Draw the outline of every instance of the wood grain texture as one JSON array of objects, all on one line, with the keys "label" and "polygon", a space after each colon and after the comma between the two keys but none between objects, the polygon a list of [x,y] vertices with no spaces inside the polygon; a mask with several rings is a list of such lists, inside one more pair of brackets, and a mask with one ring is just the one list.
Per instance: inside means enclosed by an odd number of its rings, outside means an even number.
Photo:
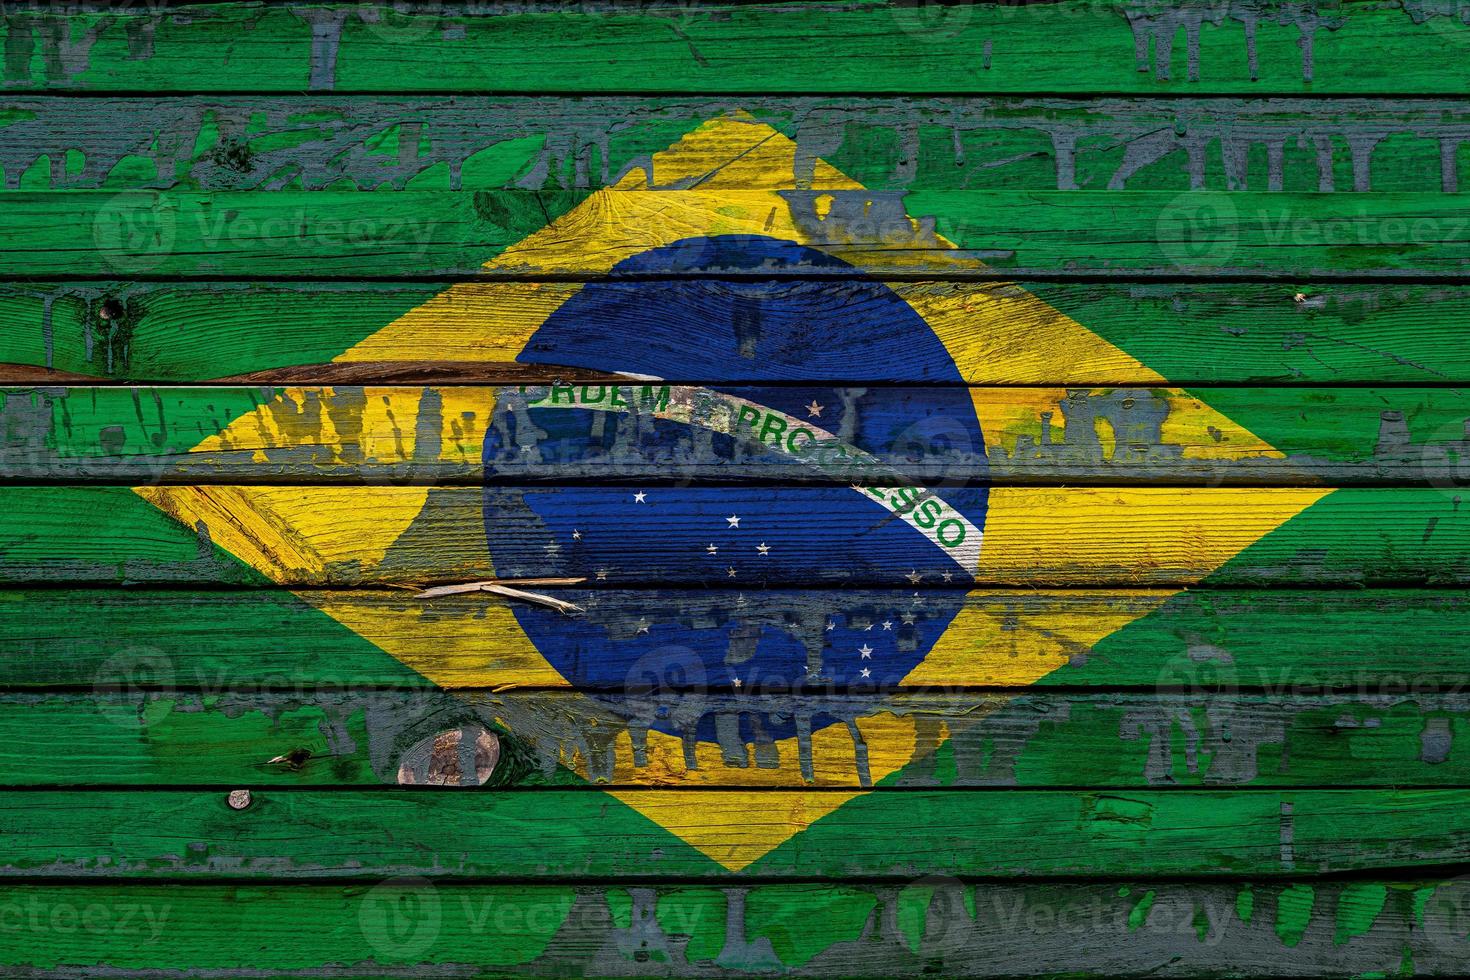
[{"label": "wood grain texture", "polygon": [[0,812],[8,831],[0,843],[0,876],[207,880],[224,876],[268,880],[407,875],[480,878],[546,876],[681,878],[717,876],[713,859],[673,837],[719,821],[744,828],[732,844],[805,830],[744,869],[742,877],[875,875],[909,879],[932,874],[1017,877],[1076,874],[1115,879],[1154,874],[1227,878],[1341,872],[1420,873],[1466,860],[1469,790],[1148,790],[1099,792],[1023,790],[874,790],[833,812],[820,798],[834,791],[626,790],[618,798],[593,789],[432,791],[258,790],[246,810],[231,809],[222,790],[37,790],[0,792]]},{"label": "wood grain texture", "polygon": [[819,159],[873,189],[1151,190],[1454,191],[1470,178],[1470,160],[1458,151],[1470,130],[1465,104],[1450,99],[1070,98],[676,97],[459,97],[319,96],[68,98],[16,96],[11,89],[0,161],[8,190],[452,190],[593,188],[616,183],[633,168],[643,169],[650,188],[677,184],[651,156],[680,134],[737,110],[782,132],[795,143],[784,172],[747,173],[752,184],[784,176],[796,187],[812,186]]},{"label": "wood grain texture", "polygon": [[[897,266],[912,277],[961,275],[1046,277],[1068,272],[1127,276],[1248,275],[1339,280],[1363,275],[1455,278],[1470,265],[1470,208],[1440,192],[1389,192],[1355,197],[1346,209],[1338,198],[1298,192],[1135,192],[1126,197],[1058,191],[719,191],[716,205],[710,192],[673,190],[534,191],[487,190],[364,195],[359,192],[19,191],[8,195],[0,219],[0,275],[15,277],[216,276],[390,276],[407,271],[424,277],[597,275],[623,260],[659,246],[673,265],[715,275],[745,270],[719,262],[699,239],[668,245],[650,227],[665,220],[670,228],[719,229],[732,209],[748,216],[774,214],[801,229],[808,244],[856,268],[847,274]],[[515,257],[487,270],[483,265],[545,226],[553,243],[519,249]],[[832,269],[796,260],[785,271],[832,274]],[[588,243],[568,253],[567,241]]]},{"label": "wood grain texture", "polygon": [[[1177,388],[975,388],[968,393],[985,445],[973,443],[956,412],[952,391],[934,388],[815,387],[807,417],[794,420],[832,435],[793,437],[797,452],[778,452],[767,445],[781,436],[764,430],[765,407],[791,401],[773,388],[655,386],[655,412],[645,414],[641,382],[503,387],[387,387],[11,388],[0,390],[0,478],[16,481],[158,482],[465,483],[588,480],[875,483],[898,477],[930,484],[1178,483],[1192,485],[1460,485],[1470,479],[1461,462],[1470,456],[1470,399],[1456,389],[1209,389],[1196,396]],[[847,445],[896,419],[910,420],[909,433],[840,467],[824,466],[823,442]],[[577,412],[596,411],[605,421],[589,422],[592,445],[566,445],[558,425]],[[662,427],[684,407],[707,422],[672,435]],[[1212,410],[1254,425],[1256,433],[1232,428]]]},{"label": "wood grain texture", "polygon": [[[210,591],[57,589],[0,591],[0,687],[13,691],[55,688],[194,691],[209,694],[338,690],[365,687],[415,690],[430,686],[425,677],[382,651],[409,630],[424,641],[423,671],[451,690],[485,682],[496,688],[565,686],[598,692],[650,689],[724,690],[728,678],[610,673],[587,645],[560,674],[548,673],[538,657],[515,639],[519,628],[506,622],[513,601],[487,594],[424,600],[393,592]],[[959,601],[965,611],[949,627],[961,655],[934,668],[937,687],[1006,689],[1018,683],[1009,662],[1050,655],[1055,669],[1030,683],[1094,690],[1234,690],[1267,694],[1318,693],[1324,688],[1396,695],[1465,690],[1470,680],[1462,652],[1470,635],[1470,600],[1458,590],[1248,590],[1208,589],[1168,597],[1143,591],[977,591]],[[676,619],[769,628],[772,622],[815,641],[833,614],[875,622],[910,592],[764,590],[757,605],[730,591],[547,590],[596,613],[614,635],[635,635],[639,619]],[[1129,621],[1121,632],[1093,638],[1084,624]],[[355,626],[356,633],[317,611],[329,605]],[[896,687],[894,678],[880,677],[880,690]],[[823,683],[811,682],[813,693],[832,693]]]},{"label": "wood grain texture", "polygon": [[[1464,694],[1288,694],[1188,693],[789,695],[682,693],[464,692],[344,691],[261,692],[103,691],[93,694],[0,694],[0,784],[11,787],[92,785],[121,787],[362,786],[444,782],[472,786],[480,779],[456,763],[465,732],[492,732],[500,754],[490,777],[498,787],[570,785],[586,779],[605,787],[872,787],[871,761],[903,768],[878,783],[898,787],[1303,787],[1454,787],[1470,783],[1470,699]],[[813,745],[753,739],[742,731],[774,729],[786,718],[803,719]],[[714,725],[719,742],[694,742],[701,723]],[[649,736],[671,728],[689,734],[685,742]],[[438,755],[426,754],[425,744],[457,735]]]},{"label": "wood grain texture", "polygon": [[188,5],[180,12],[135,8],[112,13],[105,7],[59,12],[29,4],[7,13],[5,81],[12,88],[106,91],[232,91],[243,84],[235,65],[251,63],[248,90],[587,92],[1130,92],[1450,94],[1464,92],[1464,79],[1450,68],[1468,29],[1445,8],[1417,0],[1401,8],[1358,2],[1309,7],[1290,14],[1256,1],[1227,9],[1188,0],[1145,7],[1069,0],[1046,5],[966,5],[955,11],[891,4],[764,3],[732,10],[720,4],[582,5],[574,10],[485,7],[403,10],[388,4],[310,4],[290,9],[249,3]]},{"label": "wood grain texture", "polygon": [[[1119,883],[967,883],[939,877],[897,883],[674,885],[504,885],[396,880],[380,884],[189,885],[25,884],[9,886],[3,907],[16,927],[0,934],[0,959],[12,977],[84,976],[100,959],[133,978],[166,978],[183,969],[207,979],[266,969],[280,976],[456,976],[486,978],[509,975],[612,976],[654,969],[672,977],[778,970],[795,975],[887,978],[934,975],[995,978],[1054,973],[1093,978],[1220,974],[1263,978],[1331,971],[1344,975],[1393,973],[1411,958],[1417,976],[1456,975],[1467,949],[1459,918],[1466,887],[1462,879],[1338,881],[1304,877],[1291,881],[1187,882],[1142,879]],[[92,928],[67,928],[85,914]]]},{"label": "wood grain texture", "polygon": [[1175,0],[648,2],[44,4],[0,8],[0,880],[0,974],[6,977],[1019,976],[1461,976],[1470,960],[1470,726],[1470,399],[1470,221],[1465,9],[1450,0]]},{"label": "wood grain texture", "polygon": [[[454,290],[444,320],[479,324],[479,330],[426,329],[417,365],[327,364],[364,338],[444,290],[442,285],[345,282],[171,284],[124,281],[82,283],[0,283],[0,378],[13,382],[45,381],[46,369],[99,378],[188,383],[248,374],[257,383],[433,382],[435,370],[454,370],[458,379],[492,383],[521,353],[512,341],[547,292],[553,305],[577,292],[576,283],[476,283]],[[965,359],[971,384],[1156,385],[1156,374],[1139,370],[1138,360],[1176,384],[1470,384],[1470,288],[1453,286],[1281,283],[1031,283],[1026,289],[1139,359],[1097,349],[1058,365],[1055,359],[988,339],[979,316],[963,321],[964,348],[995,349],[1006,356]],[[912,348],[905,358],[852,359],[850,381],[925,383],[942,367]],[[787,282],[789,293],[813,292],[812,304],[841,311],[858,301],[850,283]],[[973,288],[979,300],[1011,294],[1009,285],[916,283],[919,293],[941,301]],[[748,364],[734,360],[723,376],[689,380],[729,383],[758,383]],[[676,286],[652,280],[621,287],[656,302]],[[711,295],[734,288],[729,281],[700,280]],[[693,329],[702,322],[691,311],[678,326]],[[50,383],[69,383],[60,373]]]}]

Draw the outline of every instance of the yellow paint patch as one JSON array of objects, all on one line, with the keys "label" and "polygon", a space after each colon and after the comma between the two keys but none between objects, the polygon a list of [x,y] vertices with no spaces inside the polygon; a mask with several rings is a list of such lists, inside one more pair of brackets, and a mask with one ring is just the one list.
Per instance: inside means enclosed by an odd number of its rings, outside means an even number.
[{"label": "yellow paint patch", "polygon": [[[683,741],[675,736],[651,730],[647,732],[647,765],[634,765],[632,738],[626,731],[616,739],[613,778],[614,782],[703,786],[729,785],[734,775],[743,787],[788,787],[801,784],[800,749],[796,738],[774,741],[768,750],[780,764],[767,768],[760,766],[753,748],[746,745],[743,765],[727,762],[719,744],[698,741],[694,746],[697,769],[686,766]],[[868,778],[875,784],[915,760],[919,752],[933,749],[918,743],[913,717],[884,712],[856,719],[857,740],[844,724],[829,725],[811,732],[810,762],[815,786],[853,786],[859,782],[860,766],[866,766]],[[565,760],[586,778],[588,772],[585,758]],[[1000,707],[1006,699],[998,696],[989,707]],[[862,746],[867,762],[860,762],[858,746]]]},{"label": "yellow paint patch", "polygon": [[482,595],[430,602],[413,600],[408,592],[401,607],[372,606],[340,600],[331,592],[296,593],[312,606],[365,638],[434,683],[444,688],[495,687],[512,673],[519,684],[530,686],[563,686],[567,681],[537,652],[516,621],[512,609],[502,601]]},{"label": "yellow paint patch", "polygon": [[729,870],[737,872],[863,792],[819,791],[775,794],[735,790],[698,792],[696,807],[688,794],[608,790],[609,794],[682,839]]},{"label": "yellow paint patch", "polygon": [[[1099,602],[1079,603],[1073,611],[1063,612],[1051,604],[1042,616],[1027,611],[1027,603],[1019,602],[1008,609],[996,603],[966,604],[926,657],[903,679],[905,685],[942,687],[955,684],[959,678],[999,686],[1025,686],[1066,665],[1075,656],[1087,654],[1095,643],[1152,611],[1178,592],[1172,589],[1137,593],[1127,609]],[[1059,597],[1065,595],[1084,597],[1086,593],[1056,593]]]},{"label": "yellow paint patch", "polygon": [[406,313],[334,358],[334,362],[397,361],[462,361],[513,364],[531,336],[552,313],[581,289],[581,283],[538,283],[504,282],[489,286],[483,283],[462,283],[451,286],[422,305]]},{"label": "yellow paint patch", "polygon": [[204,526],[212,542],[275,581],[323,580],[329,567],[351,565],[369,569],[380,564],[385,554],[422,509],[429,490],[423,487],[377,487],[373,489],[373,522],[363,522],[361,488],[320,486],[145,486],[133,491],[188,527]]},{"label": "yellow paint patch", "polygon": [[496,402],[496,389],[487,387],[449,386],[434,389],[439,399],[440,431],[440,459],[451,462],[478,463],[483,459],[485,433],[493,418]]},{"label": "yellow paint patch", "polygon": [[756,189],[861,189],[861,185],[820,159],[805,160],[808,174],[798,160],[798,144],[771,127],[756,121],[746,112],[707,121],[667,149],[653,154],[653,180],[640,168],[632,168],[614,187],[619,190],[638,190],[696,186],[705,189],[751,190]]},{"label": "yellow paint patch", "polygon": [[1173,580],[1195,582],[1331,491],[1327,489],[1135,488],[997,488],[990,492],[978,575],[981,580],[1021,580],[1067,584],[1083,568],[1098,581],[1116,582]]},{"label": "yellow paint patch", "polygon": [[1185,446],[1185,458],[1226,460],[1254,457],[1285,458],[1285,454],[1200,400],[1179,392],[1170,401],[1170,411],[1162,426],[1162,436],[1165,443]]},{"label": "yellow paint patch", "polygon": [[[254,410],[235,419],[220,432],[201,441],[190,453],[251,453],[253,462],[268,463],[277,450],[312,450],[322,465],[349,464],[390,465],[442,461],[477,463],[481,455],[485,427],[493,414],[496,394],[495,388],[449,386],[424,389],[412,387],[369,387],[365,388],[287,387]],[[434,436],[420,447],[420,433]]]},{"label": "yellow paint patch", "polygon": [[[901,282],[887,284],[929,323],[951,354],[961,377],[970,382],[997,381],[1020,384],[1045,384],[1063,378],[1084,382],[1097,375],[1095,384],[1107,384],[1119,378],[1152,379],[1163,385],[1165,379],[1132,357],[1018,285],[1010,283],[978,283],[953,287]],[[980,261],[955,259],[972,271],[986,268]]]},{"label": "yellow paint patch", "polygon": [[[1166,452],[1176,446],[1184,459],[1281,458],[1283,453],[1198,399],[1178,389],[1002,388],[971,388],[971,395],[989,455],[1016,456],[1019,443],[1031,457],[1056,452],[1078,443],[1077,425],[1085,425],[1097,432],[1103,448],[1099,461],[1125,461],[1139,453]],[[1083,455],[1075,461],[1089,461]]]},{"label": "yellow paint patch", "polygon": [[[797,239],[785,201],[773,190],[794,187],[792,180],[775,176],[792,174],[796,144],[772,128],[740,116],[709,121],[671,147],[652,156],[656,183],[698,185],[699,192],[648,191],[649,177],[642,169],[632,168],[614,188],[598,191],[578,206],[485,264],[485,270],[607,271],[627,257],[686,238],[715,234],[762,234]],[[465,360],[510,363],[515,361],[536,329],[581,287],[574,283],[505,283],[486,290],[482,284],[468,283],[453,286],[333,359],[341,362],[383,360]],[[845,189],[860,186],[821,161],[815,162],[816,188]],[[731,187],[743,190],[741,206],[730,209]]]}]

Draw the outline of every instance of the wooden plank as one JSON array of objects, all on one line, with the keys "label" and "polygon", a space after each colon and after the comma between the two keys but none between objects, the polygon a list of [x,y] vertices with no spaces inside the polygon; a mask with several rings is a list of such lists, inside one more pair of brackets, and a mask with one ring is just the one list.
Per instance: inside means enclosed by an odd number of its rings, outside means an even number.
[{"label": "wooden plank", "polygon": [[[154,482],[475,483],[624,479],[646,481],[880,482],[898,477],[928,483],[1014,485],[1068,483],[1294,486],[1305,485],[1458,485],[1462,460],[1470,455],[1470,396],[1446,389],[1211,389],[1197,397],[1177,388],[971,388],[897,387],[713,388],[604,382],[595,384],[491,387],[53,387],[0,389],[0,478],[18,481]],[[822,465],[839,445],[863,451],[840,467]],[[956,410],[974,412],[984,444],[973,443]],[[896,420],[909,422],[908,437],[890,438]],[[1249,421],[1256,433],[1227,425],[1229,417]]]},{"label": "wooden plank", "polygon": [[[1226,9],[1185,0],[1140,9],[1118,2],[1069,1],[1036,6],[967,5],[956,11],[882,3],[829,7],[817,3],[759,4],[732,10],[717,4],[620,5],[595,3],[570,9],[484,7],[403,10],[390,4],[315,4],[295,9],[248,3],[55,11],[37,4],[7,11],[5,81],[12,88],[106,91],[295,91],[710,92],[988,92],[1461,93],[1466,82],[1452,67],[1468,31],[1450,8],[1415,2],[1402,8],[1355,2],[1288,14],[1262,2]],[[241,80],[237,65],[252,64],[250,79]]]},{"label": "wooden plank", "polygon": [[1339,881],[1304,877],[1293,881],[1189,882],[1143,879],[1124,883],[968,883],[942,878],[890,884],[863,882],[708,886],[584,884],[497,885],[399,880],[378,884],[214,885],[22,884],[9,887],[4,907],[20,928],[0,932],[0,960],[12,977],[82,976],[100,961],[131,977],[226,976],[228,971],[262,971],[294,976],[330,971],[332,977],[386,970],[400,977],[537,975],[612,976],[657,968],[663,976],[702,976],[714,969],[813,976],[874,977],[1065,975],[1099,977],[1316,975],[1456,975],[1467,949],[1459,918],[1465,891],[1464,879]]},{"label": "wooden plank", "polygon": [[[975,508],[984,492],[984,529],[973,572],[960,561],[976,543],[962,523],[944,524],[949,543],[941,547],[910,528],[868,488],[804,487],[598,487],[443,488],[397,487],[9,487],[0,488],[0,583],[151,583],[411,586],[499,579],[571,577],[617,586],[689,583],[734,588],[783,585],[924,586],[976,583],[1001,586],[1138,586],[1336,584],[1459,584],[1470,580],[1470,516],[1455,489],[1108,488],[944,488],[945,520],[960,521],[957,500]],[[768,514],[759,530],[727,523],[740,515]]]},{"label": "wooden plank", "polygon": [[[560,305],[581,287],[573,283],[476,283],[459,285],[446,300],[442,327],[425,324],[414,364],[328,363],[364,338],[445,290],[442,285],[318,282],[172,284],[171,282],[0,283],[0,380],[66,382],[42,368],[101,378],[190,383],[245,374],[260,383],[381,383],[450,380],[494,381],[498,372],[527,370],[514,363],[536,310]],[[1051,350],[1027,353],[1023,345],[993,340],[986,317],[960,316],[950,354],[993,351],[1006,356],[960,356],[964,381],[975,384],[1155,385],[1160,373],[1176,384],[1439,384],[1470,383],[1470,287],[1447,285],[1029,282],[1026,289],[1139,360],[1100,347],[1076,352],[1063,366]],[[923,346],[911,345],[902,357],[850,358],[845,381],[923,383],[945,368]],[[648,281],[607,286],[672,312],[676,330],[698,326],[677,298],[688,285]],[[912,283],[915,294],[942,305],[968,293],[980,306],[1014,293],[1012,285]],[[860,298],[848,282],[788,283],[787,290],[814,293],[809,305],[836,311],[852,307]],[[737,358],[722,377],[696,380],[750,384],[764,380]],[[698,288],[730,294],[743,289],[736,281],[705,280]],[[745,286],[751,302],[761,302],[759,290]]]},{"label": "wooden plank", "polygon": [[[1105,192],[969,190],[922,191],[600,190],[571,210],[587,192],[488,190],[473,192],[405,192],[371,197],[355,192],[42,191],[10,193],[0,214],[0,275],[16,277],[205,276],[493,276],[598,275],[624,260],[655,249],[670,267],[715,275],[747,271],[739,259],[712,253],[697,231],[727,227],[732,212],[748,223],[772,213],[799,229],[807,245],[829,256],[816,265],[809,256],[793,258],[785,272],[867,275],[885,269],[915,277],[957,275],[1048,277],[1066,273],[1154,276],[1262,275],[1336,280],[1361,276],[1461,277],[1470,263],[1470,208],[1438,191],[1381,193],[1355,198],[1347,211],[1337,197],[1295,192],[1136,192],[1122,200]],[[545,226],[549,234],[487,270],[484,264]],[[693,228],[697,236],[666,244],[671,228]]]},{"label": "wooden plank", "polygon": [[[93,694],[0,694],[0,786],[356,786],[408,784],[543,786],[581,782],[618,787],[901,787],[1071,786],[1450,787],[1470,783],[1470,698],[1463,694],[1200,694],[920,694],[868,695],[649,693],[324,691],[100,692]],[[485,742],[477,769],[461,764],[461,750]],[[790,718],[809,731],[804,740],[787,732]]]},{"label": "wooden plank", "polygon": [[[615,183],[633,168],[641,168],[653,188],[672,183],[651,156],[686,131],[740,109],[795,141],[785,169],[793,187],[811,186],[819,159],[873,189],[1153,190],[1454,191],[1470,178],[1470,162],[1457,149],[1470,135],[1470,117],[1461,101],[1417,99],[966,98],[780,97],[550,97],[226,96],[69,99],[10,95],[4,99],[6,140],[0,152],[5,189],[392,190],[589,189]],[[769,170],[745,178],[770,180]]]},{"label": "wooden plank", "polygon": [[398,875],[488,878],[542,876],[685,878],[714,875],[712,857],[679,844],[679,835],[699,839],[701,827],[736,822],[744,829],[717,858],[737,864],[775,845],[743,870],[742,877],[879,875],[910,879],[932,874],[1018,877],[1075,874],[1114,879],[1156,874],[1209,877],[1290,876],[1299,871],[1409,873],[1457,864],[1467,859],[1470,790],[1150,790],[1095,792],[1059,790],[877,790],[855,797],[840,791],[627,790],[618,795],[590,789],[459,792],[388,790],[292,790],[257,789],[245,810],[232,809],[223,790],[33,790],[0,792],[0,810],[8,832],[0,840],[0,876],[207,880],[222,877],[271,880]]},{"label": "wooden plank", "polygon": [[[235,591],[45,589],[34,591],[0,590],[0,687],[10,690],[56,687],[186,690],[208,693],[428,686],[427,674],[444,687],[574,687],[601,692],[626,690],[722,688],[727,676],[638,675],[590,641],[577,640],[559,673],[548,669],[509,614],[517,603],[489,594],[418,601],[403,593]],[[945,633],[965,655],[932,664],[932,683],[938,687],[1004,689],[1031,683],[1091,689],[1218,689],[1277,694],[1344,688],[1365,693],[1407,694],[1467,688],[1470,673],[1462,655],[1470,632],[1470,598],[1458,590],[1198,590],[1173,596],[1130,590],[977,592],[951,597],[936,589],[926,594],[938,607],[960,609]],[[728,631],[779,628],[803,640],[819,641],[828,620],[881,623],[911,592],[768,590],[755,603],[732,591],[544,590],[578,604],[612,636],[636,637],[638,621],[708,623],[711,648],[724,652]],[[384,652],[408,631],[422,640],[421,674]],[[1052,670],[1021,681],[1010,663],[1048,657]],[[1090,633],[1084,624],[1130,623],[1119,632]],[[901,679],[879,675],[879,689],[890,689]]]}]

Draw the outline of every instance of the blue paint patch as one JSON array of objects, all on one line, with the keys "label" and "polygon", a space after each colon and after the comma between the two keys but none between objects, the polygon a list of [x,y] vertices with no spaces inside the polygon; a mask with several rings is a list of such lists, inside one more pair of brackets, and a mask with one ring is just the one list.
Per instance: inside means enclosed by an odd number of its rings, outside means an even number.
[{"label": "blue paint patch", "polygon": [[[820,290],[806,282],[694,279],[660,283],[658,290],[625,281],[588,284],[543,323],[520,356],[521,361],[641,375],[695,385],[734,375],[760,383],[807,382],[800,386],[762,389],[762,406],[835,433],[861,450],[903,461],[961,448],[983,458],[983,439],[969,394],[939,337],[906,302],[881,282],[852,280]],[[779,571],[784,581],[833,581],[849,576],[907,586],[906,573],[917,569],[930,584],[946,573],[959,586],[972,579],[943,549],[863,492],[839,485],[801,490],[663,486],[550,487],[521,491],[486,488],[484,518],[498,574],[508,577],[546,572],[615,585],[640,585],[640,567],[679,568],[712,585],[759,588]],[[518,622],[554,668],[585,683],[644,685],[650,664],[682,663],[686,677],[697,673],[709,685],[803,684],[863,688],[896,684],[921,661],[961,607],[962,592],[896,592],[886,607],[857,613],[836,609],[817,620],[769,618],[757,591],[748,594],[751,612],[718,619],[652,612],[646,623],[629,625],[624,615],[603,619],[595,608],[575,619],[517,605]],[[671,461],[673,478],[680,459],[716,462],[759,454],[791,460],[774,448],[662,419],[643,418],[636,433],[629,414],[562,406],[505,417],[487,433],[483,455],[488,469],[521,451],[518,424],[537,428],[536,446],[545,459],[569,464],[594,459],[630,437]],[[796,244],[746,235],[686,241],[628,259],[613,271],[619,275],[698,271],[702,265],[760,273],[798,262],[808,267],[848,268],[841,260]],[[930,389],[920,405],[895,389],[873,388],[845,405],[854,363],[902,360],[929,365],[930,378],[955,387]],[[945,487],[940,492],[945,502],[983,529],[988,491],[982,487]],[[791,719],[763,719],[750,734],[784,739],[795,733]],[[719,385],[716,390],[749,397],[752,391]]]}]

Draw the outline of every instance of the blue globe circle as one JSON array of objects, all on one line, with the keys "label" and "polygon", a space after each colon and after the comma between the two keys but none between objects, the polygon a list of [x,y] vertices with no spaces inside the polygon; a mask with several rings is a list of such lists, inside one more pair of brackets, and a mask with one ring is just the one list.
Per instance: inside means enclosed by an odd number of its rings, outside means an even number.
[{"label": "blue globe circle", "polygon": [[[759,386],[760,407],[834,431],[849,445],[899,461],[940,448],[983,454],[983,438],[970,396],[946,348],[927,322],[886,284],[857,276],[842,260],[797,244],[753,235],[688,240],[640,254],[617,265],[610,280],[585,285],[531,336],[518,360],[707,386],[710,378],[739,377]],[[659,485],[557,486],[484,490],[484,522],[499,576],[553,573],[637,588],[639,566],[690,569],[713,586],[759,587],[778,566],[785,582],[832,582],[835,573],[907,587],[895,563],[924,569],[947,568],[958,586],[971,577],[924,535],[867,495],[843,485],[799,488]],[[629,595],[612,593],[575,618],[521,603],[514,607],[518,622],[549,664],[576,683],[644,688],[666,685],[834,687],[872,690],[899,682],[924,658],[961,607],[962,590],[735,591]],[[595,458],[634,438],[640,451],[706,461],[791,457],[768,446],[667,419],[640,418],[633,433],[629,414],[561,405],[505,415],[487,431],[483,453],[488,472],[523,450],[520,426],[534,426],[537,453],[561,466]],[[743,739],[788,738],[797,733],[798,719],[746,714],[737,723]],[[894,362],[918,365],[933,384],[920,399],[898,387],[864,386],[863,381],[889,376]],[[944,487],[944,501],[983,529],[987,489]],[[758,278],[761,274],[796,267],[843,272],[841,280]],[[674,278],[630,281],[625,277],[697,272],[703,267],[747,273],[739,278]],[[698,720],[695,738],[715,741],[720,735],[713,717]],[[683,722],[667,716],[651,727],[690,736]],[[749,399],[749,387],[716,384],[714,390]],[[816,717],[799,723],[819,727],[840,719]],[[623,398],[649,397],[629,388]]]}]

